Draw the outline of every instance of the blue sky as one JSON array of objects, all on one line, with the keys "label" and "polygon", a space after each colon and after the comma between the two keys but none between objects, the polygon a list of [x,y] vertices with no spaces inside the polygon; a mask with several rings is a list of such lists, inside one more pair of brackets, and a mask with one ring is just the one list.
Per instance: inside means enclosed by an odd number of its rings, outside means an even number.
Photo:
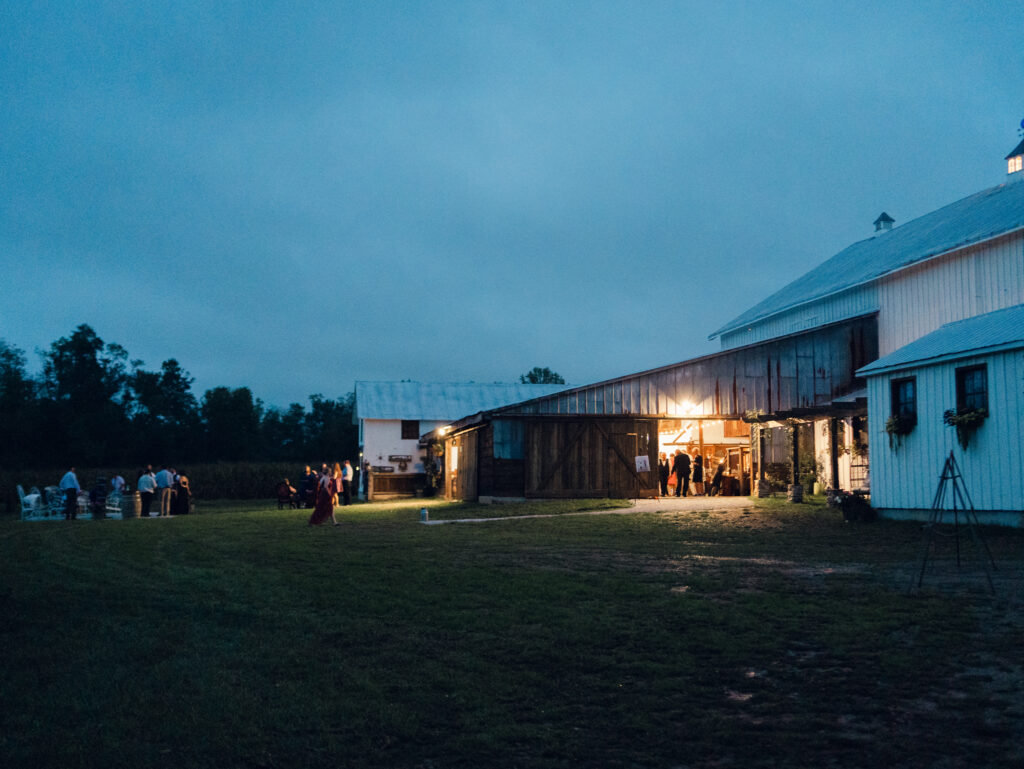
[{"label": "blue sky", "polygon": [[1017,2],[271,3],[5,3],[0,8],[0,338],[33,354],[84,322],[153,369],[172,356],[196,378],[195,389],[247,385],[269,405],[344,395],[357,379],[512,381],[534,366],[547,366],[580,384],[671,363],[718,349],[707,334],[850,243],[868,236],[882,209],[901,223],[1005,179],[1004,155],[1016,144],[1024,107],[1024,5]]}]

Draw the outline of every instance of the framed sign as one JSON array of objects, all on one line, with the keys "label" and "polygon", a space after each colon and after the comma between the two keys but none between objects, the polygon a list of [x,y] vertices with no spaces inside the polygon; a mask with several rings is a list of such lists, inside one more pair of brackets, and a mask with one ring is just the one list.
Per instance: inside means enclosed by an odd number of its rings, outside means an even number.
[{"label": "framed sign", "polygon": [[412,462],[412,455],[388,455],[388,462]]},{"label": "framed sign", "polygon": [[636,472],[650,472],[650,465],[649,458],[647,455],[635,456]]},{"label": "framed sign", "polygon": [[393,466],[372,466],[372,472],[379,473],[394,473],[395,469]]}]

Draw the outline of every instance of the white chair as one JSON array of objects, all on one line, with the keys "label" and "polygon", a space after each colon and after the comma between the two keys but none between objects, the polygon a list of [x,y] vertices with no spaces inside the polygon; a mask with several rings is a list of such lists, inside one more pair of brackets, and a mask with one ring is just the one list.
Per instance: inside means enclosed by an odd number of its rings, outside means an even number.
[{"label": "white chair", "polygon": [[48,517],[55,517],[62,516],[64,511],[64,495],[61,489],[56,486],[48,486],[44,489],[47,506],[44,515]]},{"label": "white chair", "polygon": [[123,498],[121,494],[116,492],[113,492],[106,497],[105,510],[107,517],[115,516],[122,516],[122,510]]},{"label": "white chair", "polygon": [[25,494],[23,487],[18,483],[17,489],[21,506],[21,519],[25,520],[33,518],[42,517],[43,513],[40,494],[36,488],[32,487],[29,494]]}]

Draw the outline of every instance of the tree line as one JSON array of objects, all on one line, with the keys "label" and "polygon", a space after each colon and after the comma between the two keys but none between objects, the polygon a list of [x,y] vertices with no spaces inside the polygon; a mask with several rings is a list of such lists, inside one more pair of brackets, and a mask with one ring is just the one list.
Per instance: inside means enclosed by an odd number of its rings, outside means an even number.
[{"label": "tree line", "polygon": [[89,325],[81,324],[68,336],[57,340],[41,353],[43,364],[40,376],[30,376],[24,351],[0,340],[0,465],[10,469],[68,466],[134,466],[148,462],[305,461],[355,457],[358,449],[358,427],[353,423],[354,391],[334,401],[319,394],[310,395],[308,407],[293,402],[285,410],[266,405],[247,388],[213,387],[197,398],[192,389],[193,379],[174,357],[165,360],[157,371],[147,370],[141,360],[131,360],[126,349],[115,343],[105,343]]}]

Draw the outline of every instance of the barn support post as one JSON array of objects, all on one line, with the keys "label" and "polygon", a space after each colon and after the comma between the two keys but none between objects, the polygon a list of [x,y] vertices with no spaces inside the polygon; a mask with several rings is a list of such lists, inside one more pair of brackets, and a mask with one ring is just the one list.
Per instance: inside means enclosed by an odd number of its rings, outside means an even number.
[{"label": "barn support post", "polygon": [[791,441],[792,445],[791,468],[791,483],[789,487],[787,497],[790,502],[803,502],[803,489],[799,482],[799,425],[794,421],[791,426]]},{"label": "barn support post", "polygon": [[839,461],[838,442],[839,420],[836,416],[829,419],[829,447],[831,478],[833,490],[840,490],[839,471]]},{"label": "barn support post", "polygon": [[755,427],[757,439],[758,463],[758,478],[756,482],[756,494],[758,498],[768,498],[771,494],[771,490],[770,485],[766,478],[765,467],[765,453],[766,449],[765,430],[763,424],[756,424]]}]

